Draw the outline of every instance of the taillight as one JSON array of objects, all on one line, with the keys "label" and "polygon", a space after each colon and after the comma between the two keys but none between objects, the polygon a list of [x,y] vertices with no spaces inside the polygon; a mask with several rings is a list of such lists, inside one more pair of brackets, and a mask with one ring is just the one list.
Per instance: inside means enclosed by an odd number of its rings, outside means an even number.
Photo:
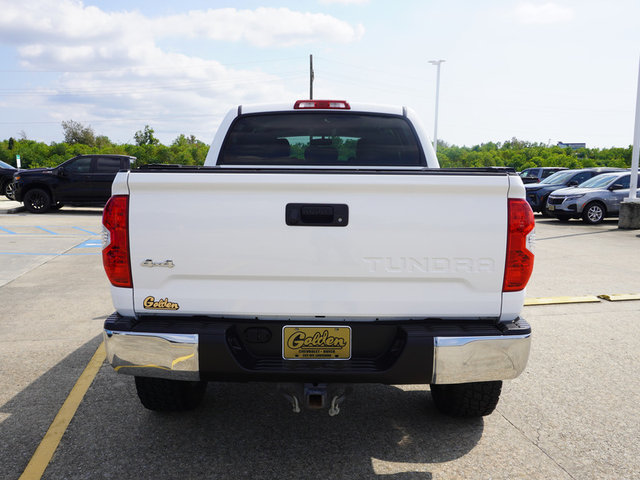
[{"label": "taillight", "polygon": [[294,105],[294,109],[334,109],[349,110],[350,108],[349,103],[343,100],[297,100]]},{"label": "taillight", "polygon": [[128,201],[129,197],[125,195],[117,195],[110,198],[103,211],[103,247],[102,254],[105,271],[112,285],[118,287],[132,288],[128,235]]},{"label": "taillight", "polygon": [[535,220],[532,210],[527,201],[523,199],[508,199],[508,226],[507,249],[503,288],[503,292],[519,291],[525,288],[532,273],[534,261],[533,247]]}]

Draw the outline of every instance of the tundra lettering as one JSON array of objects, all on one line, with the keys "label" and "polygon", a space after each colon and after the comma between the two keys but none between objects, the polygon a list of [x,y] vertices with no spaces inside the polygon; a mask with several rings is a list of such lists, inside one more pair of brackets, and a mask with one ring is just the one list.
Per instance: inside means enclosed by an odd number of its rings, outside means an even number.
[{"label": "tundra lettering", "polygon": [[448,273],[452,272],[459,273],[490,273],[495,271],[495,263],[493,259],[489,258],[481,258],[477,259],[467,258],[435,258],[423,257],[419,258],[409,257],[363,257],[362,260],[366,263],[368,271],[371,273],[383,272],[390,273]]}]

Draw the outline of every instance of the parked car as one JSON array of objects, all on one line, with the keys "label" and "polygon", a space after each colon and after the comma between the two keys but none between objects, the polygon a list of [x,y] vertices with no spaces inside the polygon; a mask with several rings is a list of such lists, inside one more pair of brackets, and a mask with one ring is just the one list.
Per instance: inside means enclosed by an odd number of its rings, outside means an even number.
[{"label": "parked car", "polygon": [[14,175],[15,200],[23,203],[28,211],[32,213],[41,213],[60,208],[66,204],[78,206],[104,206],[111,194],[111,186],[116,175],[121,170],[128,170],[135,157],[120,155],[80,155],[72,158],[54,168],[32,169],[20,171]]},{"label": "parked car", "polygon": [[549,194],[559,189],[573,186],[577,186],[593,177],[604,173],[615,172],[622,172],[625,170],[618,168],[601,167],[594,168],[567,170],[560,171],[553,174],[537,184],[531,184],[525,185],[526,193],[526,198],[534,212],[540,212],[545,216],[551,216],[546,207]]},{"label": "parked car", "polygon": [[5,195],[8,199],[13,200],[13,178],[14,174],[18,171],[15,167],[4,162],[0,161],[0,195]]},{"label": "parked car", "polygon": [[546,207],[555,217],[562,221],[567,221],[573,218],[582,218],[585,223],[592,224],[600,223],[606,217],[614,217],[619,215],[620,205],[623,199],[629,196],[630,180],[631,173],[608,173],[594,177],[583,183],[577,188],[566,188],[558,190],[549,195]]},{"label": "parked car", "polygon": [[536,168],[530,168],[526,169],[519,173],[522,180],[524,184],[538,183],[544,179],[559,171],[566,170],[566,167],[538,167]]}]

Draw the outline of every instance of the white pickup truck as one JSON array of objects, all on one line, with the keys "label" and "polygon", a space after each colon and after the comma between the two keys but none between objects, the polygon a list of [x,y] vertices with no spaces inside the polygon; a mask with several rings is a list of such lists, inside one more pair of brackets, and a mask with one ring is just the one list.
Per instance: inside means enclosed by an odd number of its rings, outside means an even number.
[{"label": "white pickup truck", "polygon": [[133,375],[141,403],[151,410],[186,410],[199,405],[208,381],[276,382],[297,413],[302,408],[327,408],[330,415],[337,414],[346,393],[354,383],[429,384],[434,406],[448,415],[474,417],[490,414],[497,404],[503,380],[517,377],[524,369],[529,355],[531,328],[520,315],[533,263],[534,220],[521,179],[510,168],[440,169],[436,155],[411,109],[352,104],[342,101],[307,100],[287,105],[241,106],[228,113],[215,137],[203,167],[157,165],[117,174],[104,215],[103,259],[116,311],[105,322],[104,337],[109,361],[118,373]]}]

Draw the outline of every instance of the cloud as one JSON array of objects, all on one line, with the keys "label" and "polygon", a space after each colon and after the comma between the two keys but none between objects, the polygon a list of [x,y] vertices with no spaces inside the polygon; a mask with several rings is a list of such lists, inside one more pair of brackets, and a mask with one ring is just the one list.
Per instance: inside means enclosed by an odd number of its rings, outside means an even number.
[{"label": "cloud", "polygon": [[327,14],[299,12],[284,8],[258,8],[254,10],[223,9],[195,10],[171,16],[147,17],[136,11],[107,12],[76,0],[14,2],[10,0],[0,0],[0,44],[16,46],[22,67],[38,71],[61,72],[54,84],[32,90],[29,95],[16,94],[16,103],[27,101],[45,108],[54,121],[75,119],[94,124],[99,132],[99,125],[106,125],[111,132],[123,131],[125,127],[131,132],[148,122],[161,134],[163,124],[166,131],[177,128],[180,132],[212,136],[215,125],[229,107],[242,103],[268,103],[296,98],[284,85],[300,76],[300,85],[305,84],[306,70],[288,74],[272,75],[256,69],[231,68],[217,61],[166,49],[160,46],[171,42],[172,49],[179,48],[182,39],[199,39],[204,46],[209,41],[243,43],[259,48],[284,48],[316,42],[341,44],[358,41],[365,31],[361,25],[352,25]]},{"label": "cloud", "polygon": [[359,40],[365,31],[362,25],[352,26],[327,14],[298,12],[283,8],[266,8],[262,7],[255,10],[239,10],[230,8],[201,11],[192,11],[187,13],[154,20],[152,26],[158,36],[180,36],[201,37],[216,40],[237,42],[242,41],[258,47],[291,46],[309,43],[316,41],[325,41],[339,43],[347,43]]},{"label": "cloud", "polygon": [[335,4],[354,5],[360,5],[369,3],[369,0],[319,0],[319,3],[324,4]]},{"label": "cloud", "polygon": [[154,39],[164,37],[205,38],[228,42],[245,42],[252,46],[265,47],[284,47],[317,42],[347,43],[359,40],[365,31],[362,25],[354,26],[327,14],[299,12],[284,8],[259,8],[252,10],[229,8],[202,10],[193,10],[183,14],[151,18],[145,17],[137,12],[105,12],[94,6],[85,6],[78,0],[14,2],[7,0],[0,0],[3,14],[0,18],[0,42],[18,45],[51,42],[57,45],[73,44],[79,41],[84,43],[107,42],[118,43],[125,39],[151,35]]},{"label": "cloud", "polygon": [[571,8],[562,6],[556,3],[549,2],[545,3],[531,3],[527,2],[519,5],[516,9],[514,13],[516,20],[522,23],[529,24],[542,24],[563,23],[573,20],[574,16],[574,12]]},{"label": "cloud", "polygon": [[[212,138],[216,125],[229,108],[239,104],[292,99],[294,95],[283,85],[286,78],[257,71],[230,68],[216,61],[196,58],[178,53],[166,52],[155,46],[146,46],[143,53],[144,58],[132,57],[132,66],[98,71],[79,71],[63,73],[55,84],[40,97],[50,117],[58,123],[71,118],[92,124],[98,131],[121,141],[129,141],[132,133],[146,124],[152,125],[163,142],[171,141],[179,133],[193,134],[207,141]],[[300,72],[300,78],[304,77],[304,72]]]}]

